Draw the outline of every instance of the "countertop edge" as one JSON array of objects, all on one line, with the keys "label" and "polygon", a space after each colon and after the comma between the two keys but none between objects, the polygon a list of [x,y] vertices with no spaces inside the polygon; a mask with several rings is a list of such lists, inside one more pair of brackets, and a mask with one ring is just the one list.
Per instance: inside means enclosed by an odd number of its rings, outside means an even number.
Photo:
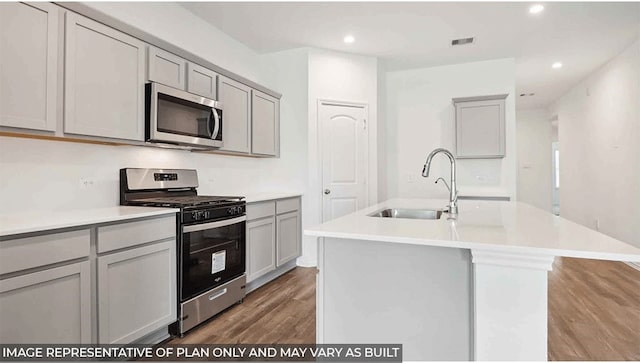
[{"label": "countertop edge", "polygon": [[304,235],[314,237],[372,241],[379,242],[393,243],[464,249],[490,251],[511,252],[515,253],[544,255],[562,257],[568,257],[592,259],[628,262],[640,262],[640,255],[636,255],[615,253],[595,252],[572,250],[567,250],[537,247],[511,246],[505,246],[475,242],[442,240],[420,239],[404,237],[362,235],[340,232],[332,232],[312,230],[304,230]]},{"label": "countertop edge", "polygon": [[303,196],[303,193],[299,192],[291,193],[284,193],[286,192],[280,193],[275,192],[273,193],[264,193],[264,195],[260,195],[260,193],[258,193],[254,196],[249,195],[249,197],[244,197],[247,204],[257,203],[262,202],[283,199],[294,198]]},{"label": "countertop edge", "polygon": [[[178,208],[154,208],[154,210],[148,210],[148,207],[138,207],[141,208],[140,212],[126,215],[111,215],[99,216],[95,218],[90,218],[83,220],[73,220],[47,225],[35,225],[21,228],[7,229],[0,230],[0,238],[7,239],[19,238],[20,235],[43,232],[47,232],[62,229],[74,228],[100,224],[114,222],[130,220],[142,218],[158,216],[174,214],[180,211]],[[77,212],[81,212],[79,209]]]}]

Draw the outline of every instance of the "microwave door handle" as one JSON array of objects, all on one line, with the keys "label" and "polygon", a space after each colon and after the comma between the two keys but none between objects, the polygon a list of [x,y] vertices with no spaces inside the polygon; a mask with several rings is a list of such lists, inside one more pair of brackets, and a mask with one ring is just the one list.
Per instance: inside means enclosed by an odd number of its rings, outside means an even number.
[{"label": "microwave door handle", "polygon": [[214,108],[212,108],[212,112],[214,120],[214,127],[211,135],[211,139],[216,139],[217,135],[218,136],[220,125],[220,119],[216,109]]}]

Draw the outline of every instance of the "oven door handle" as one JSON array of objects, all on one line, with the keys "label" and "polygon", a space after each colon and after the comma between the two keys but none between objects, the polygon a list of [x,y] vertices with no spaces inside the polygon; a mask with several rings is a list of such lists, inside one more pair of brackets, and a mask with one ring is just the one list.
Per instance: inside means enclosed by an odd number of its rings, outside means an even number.
[{"label": "oven door handle", "polygon": [[235,218],[226,220],[208,223],[200,224],[185,226],[183,228],[183,232],[186,233],[205,230],[210,229],[228,226],[246,221],[246,216],[241,216]]}]

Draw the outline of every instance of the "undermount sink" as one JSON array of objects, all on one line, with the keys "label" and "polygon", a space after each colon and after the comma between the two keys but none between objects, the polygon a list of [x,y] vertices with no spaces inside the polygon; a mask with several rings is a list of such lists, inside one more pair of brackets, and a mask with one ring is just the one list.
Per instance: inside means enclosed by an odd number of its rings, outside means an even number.
[{"label": "undermount sink", "polygon": [[414,209],[392,208],[389,208],[380,210],[368,215],[372,217],[393,218],[420,219],[427,219],[434,220],[440,218],[444,210],[436,209]]}]

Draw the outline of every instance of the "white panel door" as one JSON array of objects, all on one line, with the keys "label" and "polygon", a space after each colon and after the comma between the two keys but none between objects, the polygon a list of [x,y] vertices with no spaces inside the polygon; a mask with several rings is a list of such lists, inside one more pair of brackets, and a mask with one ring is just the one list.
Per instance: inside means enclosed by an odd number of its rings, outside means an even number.
[{"label": "white panel door", "polygon": [[28,3],[9,2],[0,4],[0,125],[41,130],[54,131],[56,126],[57,69],[58,65],[58,7],[51,3]]},{"label": "white panel door", "polygon": [[319,118],[321,134],[323,195],[323,221],[334,219],[367,206],[367,191],[368,133],[366,119],[367,107],[363,105],[358,106],[325,102],[321,102],[319,106]]},{"label": "white panel door", "polygon": [[67,11],[65,21],[65,87],[64,110],[64,132],[68,133],[134,140],[144,140],[144,118],[145,44],[137,39],[102,24],[76,14]]}]

